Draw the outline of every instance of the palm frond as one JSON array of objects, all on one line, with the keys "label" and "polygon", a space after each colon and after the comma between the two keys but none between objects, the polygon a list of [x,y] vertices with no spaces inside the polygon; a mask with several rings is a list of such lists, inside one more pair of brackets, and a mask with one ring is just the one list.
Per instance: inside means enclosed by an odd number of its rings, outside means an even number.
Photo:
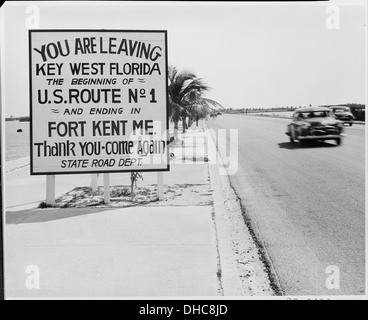
[{"label": "palm frond", "polygon": [[168,76],[170,84],[173,82],[178,72],[177,68],[172,66],[169,66],[168,71]]},{"label": "palm frond", "polygon": [[224,107],[219,103],[218,102],[208,98],[201,98],[200,104],[203,105],[205,105],[212,109],[219,110],[224,109]]},{"label": "palm frond", "polygon": [[208,115],[217,114],[217,110],[223,109],[222,105],[216,101],[207,98],[203,98],[202,94],[210,89],[208,85],[204,83],[203,79],[197,78],[195,74],[189,71],[179,71],[174,67],[170,66],[168,71],[169,83],[168,89],[169,111],[169,116],[171,121],[179,121],[183,118],[188,116],[193,118],[207,118]]},{"label": "palm frond", "polygon": [[184,84],[183,89],[183,96],[185,96],[189,91],[196,90],[200,92],[198,93],[202,93],[209,90],[209,87],[199,78],[193,78],[195,79],[191,79]]},{"label": "palm frond", "polygon": [[173,101],[177,103],[181,102],[184,96],[184,90],[187,86],[189,82],[195,78],[195,75],[189,72],[178,72],[173,80],[170,84],[168,89],[169,95],[171,95]]}]

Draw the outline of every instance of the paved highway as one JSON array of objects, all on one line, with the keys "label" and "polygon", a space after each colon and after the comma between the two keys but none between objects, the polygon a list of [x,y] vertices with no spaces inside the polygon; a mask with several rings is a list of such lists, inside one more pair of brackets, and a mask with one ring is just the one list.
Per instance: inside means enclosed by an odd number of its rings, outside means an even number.
[{"label": "paved highway", "polygon": [[[279,280],[284,295],[363,295],[365,286],[365,125],[345,126],[346,135],[341,146],[336,146],[333,141],[318,142],[302,147],[289,143],[289,137],[284,133],[289,120],[281,119],[224,114],[208,121],[209,128],[238,129],[239,139],[239,166],[237,172],[230,176],[230,180],[241,201],[255,232],[263,243]],[[339,270],[339,282],[334,282],[340,289],[331,289],[326,283],[331,283],[331,275],[337,276]]]}]

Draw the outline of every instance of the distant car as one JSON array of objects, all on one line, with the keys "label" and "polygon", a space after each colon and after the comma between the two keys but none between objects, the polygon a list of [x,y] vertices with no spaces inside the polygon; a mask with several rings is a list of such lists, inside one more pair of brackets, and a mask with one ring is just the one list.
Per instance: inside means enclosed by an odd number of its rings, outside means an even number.
[{"label": "distant car", "polygon": [[356,119],[355,118],[352,113],[350,108],[349,107],[341,106],[333,106],[329,108],[332,110],[332,111],[336,119],[343,121],[343,123],[347,123],[351,126],[353,125],[352,121]]},{"label": "distant car", "polygon": [[289,137],[291,142],[298,141],[300,145],[307,140],[335,140],[337,145],[341,145],[343,134],[343,122],[334,118],[332,111],[328,108],[322,107],[312,107],[299,109],[294,112],[291,123],[287,125],[287,129],[286,133]]}]

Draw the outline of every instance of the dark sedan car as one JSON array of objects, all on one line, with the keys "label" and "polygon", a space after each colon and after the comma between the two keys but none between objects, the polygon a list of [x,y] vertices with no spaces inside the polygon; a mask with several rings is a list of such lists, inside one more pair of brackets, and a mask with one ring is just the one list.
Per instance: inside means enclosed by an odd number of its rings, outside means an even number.
[{"label": "dark sedan car", "polygon": [[335,140],[337,145],[340,145],[343,134],[343,122],[334,118],[332,111],[328,108],[317,107],[313,108],[309,108],[298,109],[293,115],[292,122],[288,124],[286,133],[290,138],[290,142],[298,141],[300,145],[307,140]]},{"label": "dark sedan car", "polygon": [[343,123],[348,123],[351,127],[353,123],[352,121],[356,119],[355,118],[352,113],[349,107],[341,106],[332,106],[334,107],[330,107],[336,119],[343,121]]}]

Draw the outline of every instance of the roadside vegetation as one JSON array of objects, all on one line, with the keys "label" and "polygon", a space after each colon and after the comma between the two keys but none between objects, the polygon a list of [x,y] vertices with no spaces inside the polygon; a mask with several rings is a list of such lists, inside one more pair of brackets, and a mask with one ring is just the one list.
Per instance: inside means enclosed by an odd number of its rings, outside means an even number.
[{"label": "roadside vegetation", "polygon": [[174,135],[171,139],[178,140],[179,122],[182,122],[184,133],[195,121],[198,126],[198,120],[210,117],[216,117],[223,109],[221,104],[211,99],[202,96],[206,92],[211,88],[207,86],[202,79],[197,77],[194,73],[184,70],[179,71],[176,67],[170,66],[168,71],[168,76],[169,84],[168,88],[169,110],[169,118],[174,124]]}]

